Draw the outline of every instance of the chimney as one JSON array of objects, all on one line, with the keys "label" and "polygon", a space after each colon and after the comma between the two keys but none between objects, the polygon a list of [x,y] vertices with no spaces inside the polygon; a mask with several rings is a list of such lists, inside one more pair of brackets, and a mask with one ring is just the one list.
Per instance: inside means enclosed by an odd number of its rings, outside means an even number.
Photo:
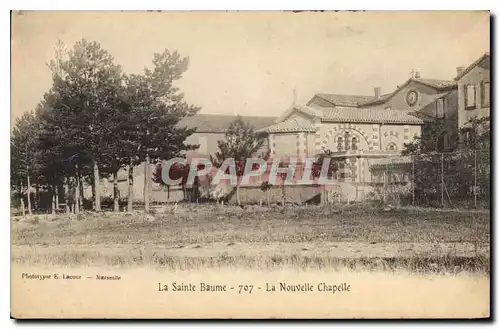
[{"label": "chimney", "polygon": [[421,77],[420,73],[417,69],[415,73],[415,78],[420,79],[418,78],[422,78]]},{"label": "chimney", "polygon": [[418,69],[412,69],[411,74],[411,78],[417,78],[417,79],[421,77]]},{"label": "chimney", "polygon": [[464,70],[465,69],[464,66],[460,66],[456,68],[457,74],[457,76],[461,74],[462,74],[462,73]]},{"label": "chimney", "polygon": [[376,99],[380,99],[381,93],[381,87],[375,87],[374,90],[374,94]]}]

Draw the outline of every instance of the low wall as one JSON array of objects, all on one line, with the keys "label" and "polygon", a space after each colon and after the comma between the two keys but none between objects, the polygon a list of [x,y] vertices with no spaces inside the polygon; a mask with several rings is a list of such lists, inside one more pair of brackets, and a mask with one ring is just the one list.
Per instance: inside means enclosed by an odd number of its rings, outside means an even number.
[{"label": "low wall", "polygon": [[[373,188],[369,183],[339,182],[337,184],[325,187],[321,187],[316,185],[285,185],[286,202],[301,204],[317,196],[320,200],[319,194],[323,191],[327,191],[325,201],[346,203],[353,202],[361,202],[373,198]],[[169,193],[166,188],[153,182],[151,198],[151,201],[159,203],[170,202],[179,202],[183,200],[183,192],[180,186],[171,187]],[[258,203],[262,200],[263,204],[267,202],[266,193],[261,190],[259,186],[242,186],[240,189],[240,201],[243,203]],[[281,186],[275,185],[268,191],[271,204],[281,202],[282,194]],[[138,183],[134,185],[134,202],[143,202],[143,184]],[[120,197],[125,199],[128,195],[128,183],[123,181],[118,183]],[[224,192],[219,195],[226,195],[230,193],[233,188],[232,186],[221,186],[219,188]],[[108,193],[103,193],[102,197],[112,197],[111,186],[104,190]],[[229,201],[234,204],[237,200],[234,192]],[[91,191],[89,187],[85,194],[86,199],[91,197]],[[207,196],[211,193],[207,191],[202,191],[202,196]]]}]

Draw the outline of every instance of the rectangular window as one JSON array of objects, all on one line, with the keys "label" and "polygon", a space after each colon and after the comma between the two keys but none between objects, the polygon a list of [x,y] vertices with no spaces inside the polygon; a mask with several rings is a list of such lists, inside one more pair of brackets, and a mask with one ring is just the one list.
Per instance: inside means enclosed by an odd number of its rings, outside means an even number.
[{"label": "rectangular window", "polygon": [[483,82],[481,92],[482,90],[482,105],[483,107],[487,107],[490,106],[490,82]]},{"label": "rectangular window", "polygon": [[476,108],[476,89],[475,85],[466,85],[465,88],[465,107],[468,109]]},{"label": "rectangular window", "polygon": [[445,102],[444,98],[439,98],[437,104],[437,118],[444,118],[445,108]]}]

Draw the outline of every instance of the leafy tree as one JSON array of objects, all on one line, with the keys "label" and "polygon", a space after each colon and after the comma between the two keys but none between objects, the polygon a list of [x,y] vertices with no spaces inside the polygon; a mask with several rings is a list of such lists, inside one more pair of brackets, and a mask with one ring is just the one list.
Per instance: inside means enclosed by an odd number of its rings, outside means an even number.
[{"label": "leafy tree", "polygon": [[[179,80],[187,69],[189,61],[186,57],[182,58],[177,51],[171,52],[167,49],[162,53],[156,53],[153,57],[153,66],[152,70],[145,68],[143,75],[130,75],[127,80],[126,104],[131,110],[129,118],[129,128],[126,137],[126,145],[124,157],[129,160],[129,178],[133,176],[132,162],[145,162],[144,189],[144,197],[145,211],[149,212],[149,196],[151,188],[152,174],[149,170],[151,162],[158,163],[163,160],[181,156],[186,151],[195,149],[199,146],[185,144],[185,139],[196,130],[179,126],[179,122],[183,117],[195,115],[200,108],[189,104],[184,100],[184,96],[174,84],[175,81]],[[129,210],[132,205],[129,197]]]},{"label": "leafy tree", "polygon": [[416,203],[434,206],[438,206],[444,203],[452,204],[457,201],[469,203],[473,199],[479,195],[489,201],[490,159],[490,139],[489,118],[473,118],[460,129],[459,134],[462,141],[458,150],[452,153],[438,153],[437,142],[442,128],[441,123],[428,123],[421,138],[416,138],[411,142],[406,144],[401,155],[412,156],[413,191]]},{"label": "leafy tree", "polygon": [[[263,135],[261,135],[255,132],[253,127],[247,122],[243,120],[241,116],[238,116],[230,125],[225,135],[225,140],[218,141],[218,146],[219,150],[211,158],[212,163],[219,168],[226,159],[231,158],[235,160],[237,181],[236,186],[236,196],[237,204],[241,206],[239,189],[241,177],[243,176],[246,159],[256,155],[257,151],[261,148],[265,140]],[[259,157],[265,157],[265,154],[260,154]]]},{"label": "leafy tree", "polygon": [[270,206],[270,189],[272,188],[272,184],[267,181],[265,181],[261,183],[260,189],[265,193],[266,197],[266,203],[269,208]]},{"label": "leafy tree", "polygon": [[[190,169],[190,163],[184,164],[179,163],[175,162],[177,163],[173,163],[169,170],[169,177],[173,180],[181,179],[180,185],[182,189],[183,193],[183,200],[187,200],[187,181]],[[170,197],[170,187],[172,186],[167,184],[163,181],[162,174],[163,169],[162,164],[157,164],[157,165],[153,174],[153,182],[154,182],[162,186],[166,186],[168,195],[167,194],[167,199],[171,198]],[[200,171],[203,168],[199,167]],[[198,177],[195,178],[198,179]]]},{"label": "leafy tree", "polygon": [[[22,192],[23,183],[27,185],[29,191],[33,180],[37,187],[41,184],[57,196],[58,187],[64,182],[66,199],[71,192],[75,197],[75,212],[79,212],[84,181],[92,184],[96,210],[100,210],[100,177],[111,175],[114,179],[114,208],[118,211],[117,173],[123,166],[129,166],[129,211],[132,205],[133,167],[145,160],[147,170],[150,163],[179,156],[185,151],[194,149],[198,146],[185,144],[185,139],[195,130],[178,126],[179,121],[184,117],[195,114],[200,108],[187,104],[173,83],[180,78],[187,68],[188,58],[183,58],[176,52],[171,53],[167,50],[160,54],[154,54],[152,70],[145,69],[144,74],[125,76],[119,65],[114,64],[112,56],[97,43],[81,39],[68,52],[61,43],[57,46],[55,59],[48,64],[52,74],[52,88],[47,92],[34,113],[27,114],[16,124],[11,141],[12,155],[12,168],[11,185]],[[145,174],[145,199],[148,199],[151,177],[150,173]],[[57,197],[53,197],[53,204],[58,205]],[[27,203],[31,213],[31,202]],[[147,212],[149,202],[145,202]]]},{"label": "leafy tree", "polygon": [[105,168],[115,168],[114,150],[118,148],[116,144],[120,141],[120,126],[122,117],[120,115],[122,76],[121,67],[113,63],[113,57],[96,42],[92,42],[82,39],[68,53],[60,52],[49,65],[53,74],[53,86],[52,91],[55,95],[55,101],[52,105],[52,109],[45,118],[51,127],[59,126],[61,133],[60,140],[65,147],[63,154],[68,158],[78,154],[85,154],[85,157],[80,157],[75,163],[75,175],[80,187],[82,173],[90,163],[85,163],[82,159],[89,159],[93,172],[93,177],[95,196],[95,209],[100,211],[100,175],[99,171]]},{"label": "leafy tree", "polygon": [[[333,151],[326,149],[316,157],[316,159],[312,166],[311,172],[313,179],[320,179],[324,162],[328,159],[329,161],[328,167],[326,173],[326,178],[330,179],[336,175],[339,169],[339,164],[345,165],[345,159],[341,158],[333,159],[332,157]],[[324,196],[328,193],[326,187],[322,185],[321,195]]]},{"label": "leafy tree", "polygon": [[22,187],[26,186],[28,213],[32,216],[31,190],[33,173],[38,169],[36,164],[37,150],[38,122],[36,115],[32,112],[27,112],[21,117],[17,119],[11,136],[11,186],[18,189],[21,198],[23,198],[24,191]]}]

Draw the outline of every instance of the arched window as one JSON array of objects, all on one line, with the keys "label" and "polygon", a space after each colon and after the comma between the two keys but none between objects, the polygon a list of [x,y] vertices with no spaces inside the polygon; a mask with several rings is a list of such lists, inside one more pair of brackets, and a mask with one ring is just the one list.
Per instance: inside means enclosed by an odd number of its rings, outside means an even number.
[{"label": "arched window", "polygon": [[353,150],[357,150],[358,148],[357,143],[358,145],[358,141],[356,137],[353,137],[352,140],[352,144],[351,149]]},{"label": "arched window", "polygon": [[397,147],[395,143],[392,142],[388,144],[387,149],[387,150],[392,151],[396,151],[397,149]]},{"label": "arched window", "polygon": [[337,149],[339,152],[342,151],[343,142],[343,138],[342,137],[338,137],[337,142]]},{"label": "arched window", "polygon": [[346,131],[345,134],[345,149],[346,151],[350,149],[349,138],[349,132]]}]

